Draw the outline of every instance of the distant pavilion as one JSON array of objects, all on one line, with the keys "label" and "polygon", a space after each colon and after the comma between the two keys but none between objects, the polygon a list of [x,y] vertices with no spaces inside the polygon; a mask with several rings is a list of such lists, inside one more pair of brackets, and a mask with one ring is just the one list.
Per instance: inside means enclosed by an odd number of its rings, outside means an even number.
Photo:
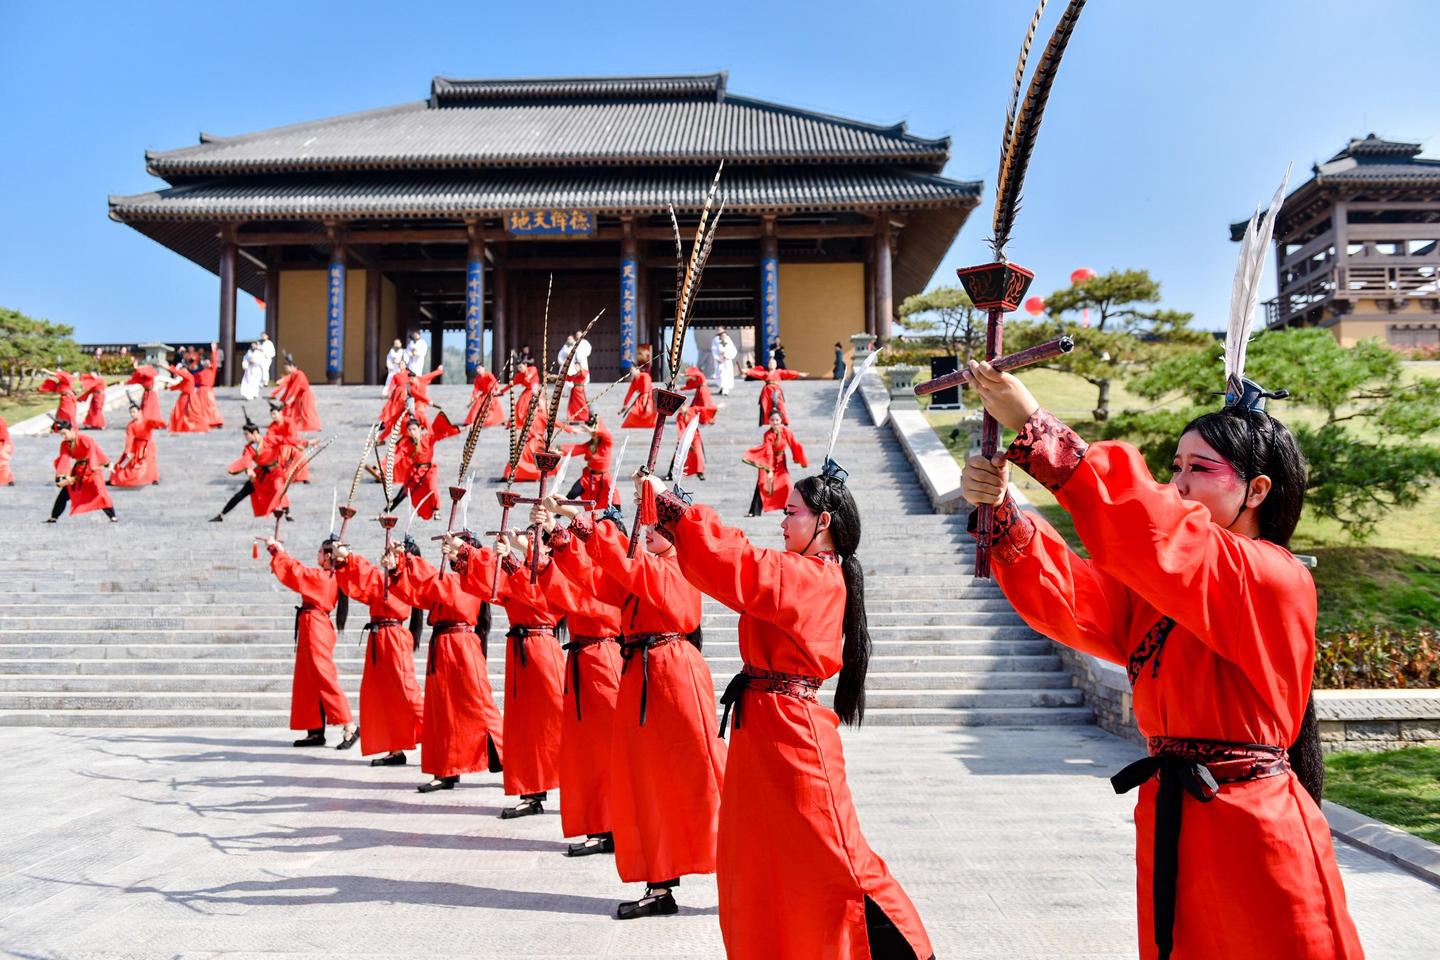
[{"label": "distant pavilion", "polygon": [[468,373],[528,343],[538,355],[547,282],[553,273],[550,345],[606,308],[591,337],[593,376],[611,379],[634,363],[639,345],[660,340],[674,310],[674,247],[667,204],[674,204],[688,242],[716,167],[723,159],[725,214],[695,316],[698,344],[722,326],[761,361],[782,337],[790,367],[824,374],[831,366],[833,344],[863,330],[887,339],[898,301],[923,289],[979,198],[981,184],[943,178],[951,141],[912,136],[903,124],[879,126],[731,94],[723,73],[691,76],[484,80],[434,78],[427,100],[231,137],[201,134],[197,146],[146,154],[147,171],[169,184],[156,192],[110,198],[110,215],[220,277],[218,340],[233,357],[237,290],[264,300],[266,332],[318,381],[379,383],[389,342],[414,330],[429,330],[437,363],[444,330],[463,332]]}]

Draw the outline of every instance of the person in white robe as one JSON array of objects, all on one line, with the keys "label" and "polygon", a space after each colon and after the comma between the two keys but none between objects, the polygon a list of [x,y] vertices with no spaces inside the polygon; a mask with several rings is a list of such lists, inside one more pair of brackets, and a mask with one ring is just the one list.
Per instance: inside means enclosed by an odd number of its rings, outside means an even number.
[{"label": "person in white robe", "polygon": [[242,380],[240,386],[240,394],[244,400],[256,400],[265,386],[269,361],[258,340],[251,343],[242,359]]},{"label": "person in white robe", "polygon": [[711,341],[711,352],[719,386],[719,391],[722,396],[728,396],[733,391],[735,374],[735,359],[739,350],[722,328]]}]

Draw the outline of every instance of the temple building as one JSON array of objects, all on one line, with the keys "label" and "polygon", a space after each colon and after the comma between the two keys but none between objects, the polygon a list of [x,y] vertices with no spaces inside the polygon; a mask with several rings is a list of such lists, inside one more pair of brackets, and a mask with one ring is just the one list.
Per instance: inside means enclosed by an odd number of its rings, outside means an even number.
[{"label": "temple building", "polygon": [[548,286],[551,362],[564,335],[606,311],[592,333],[592,376],[613,379],[632,364],[644,343],[662,343],[674,311],[675,248],[668,206],[673,204],[688,245],[712,178],[722,161],[724,214],[694,318],[700,355],[720,326],[761,363],[780,340],[791,368],[828,375],[835,344],[862,330],[887,338],[898,302],[923,289],[979,199],[980,184],[944,178],[951,141],[912,136],[903,125],[879,126],[730,94],[723,74],[657,77],[465,80],[436,77],[423,101],[229,137],[201,134],[197,145],[146,154],[147,171],[169,185],[152,193],[110,197],[110,215],[219,276],[218,341],[233,355],[237,290],[264,301],[266,332],[317,381],[379,383],[390,342],[414,330],[429,331],[436,361],[440,342],[463,343],[469,372],[527,345],[539,355]]},{"label": "temple building", "polygon": [[[1354,140],[1328,160],[1313,167],[1313,177],[1287,196],[1276,222],[1278,296],[1264,304],[1269,327],[1319,326],[1329,328],[1344,346],[1365,339],[1378,339],[1401,350],[1440,346],[1440,160],[1420,158],[1421,145],[1383,140],[1374,134]],[[1246,226],[1243,222],[1231,226],[1232,239],[1239,240]]]}]

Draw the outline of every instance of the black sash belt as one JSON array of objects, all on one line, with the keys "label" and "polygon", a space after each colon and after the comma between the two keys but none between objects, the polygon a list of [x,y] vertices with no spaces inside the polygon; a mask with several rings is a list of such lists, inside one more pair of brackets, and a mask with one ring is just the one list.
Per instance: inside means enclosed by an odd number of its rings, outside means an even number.
[{"label": "black sash belt", "polygon": [[1203,804],[1212,800],[1219,791],[1219,784],[1249,781],[1283,774],[1289,769],[1285,749],[1276,746],[1181,738],[1153,737],[1148,740],[1150,755],[1127,766],[1110,779],[1116,794],[1129,792],[1153,777],[1160,777],[1155,802],[1152,889],[1154,936],[1159,960],[1167,960],[1173,950],[1179,865],[1178,854],[1183,798],[1186,791]]},{"label": "black sash belt", "polygon": [[435,639],[441,634],[453,630],[460,630],[466,632],[473,632],[473,626],[465,621],[435,621],[432,626],[432,632],[427,654],[427,660],[426,673],[427,677],[434,673],[434,667]]},{"label": "black sash belt", "polygon": [[373,635],[378,629],[388,626],[402,626],[402,621],[395,619],[379,618],[368,621],[362,629],[362,636],[365,638],[372,665],[379,663],[373,643]]},{"label": "black sash belt", "polygon": [[734,716],[734,729],[738,730],[741,725],[741,696],[748,687],[767,692],[777,693],[812,702],[818,702],[817,692],[823,682],[820,678],[759,669],[746,664],[731,680],[722,695],[720,702],[724,708],[719,729],[720,736],[724,738],[733,708]]},{"label": "black sash belt", "polygon": [[294,608],[295,612],[293,630],[294,649],[298,653],[298,637],[301,619],[304,613],[308,611],[312,611],[322,613],[327,613],[316,606],[312,604],[305,603]]},{"label": "black sash belt", "polygon": [[[541,624],[539,625],[512,625],[505,635],[510,640],[514,654],[520,668],[526,668],[528,664],[526,645],[528,638],[532,635],[543,636],[548,635],[554,637],[554,626]],[[511,698],[518,696],[519,674],[516,670]]]},{"label": "black sash belt", "polygon": [[589,636],[576,634],[571,641],[562,645],[562,650],[567,652],[569,659],[571,680],[569,681],[574,690],[577,721],[583,720],[581,707],[580,666],[579,651],[587,647],[617,639],[613,637]]},{"label": "black sash belt", "polygon": [[621,640],[621,649],[625,662],[624,669],[628,670],[631,658],[637,650],[641,654],[642,686],[639,713],[639,724],[644,727],[647,716],[648,694],[648,666],[649,650],[661,646],[684,639],[684,635],[677,633],[644,633],[629,635]]}]

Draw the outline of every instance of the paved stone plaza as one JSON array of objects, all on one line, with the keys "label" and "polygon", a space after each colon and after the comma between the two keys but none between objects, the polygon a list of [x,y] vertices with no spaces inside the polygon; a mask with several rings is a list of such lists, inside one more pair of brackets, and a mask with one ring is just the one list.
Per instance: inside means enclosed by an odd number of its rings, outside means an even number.
[{"label": "paved stone plaza", "polygon": [[[469,777],[455,793],[419,796],[417,768],[370,769],[355,754],[291,749],[282,730],[49,730],[0,729],[0,746],[9,770],[0,785],[0,953],[24,958],[393,957],[722,957],[713,879],[685,879],[680,916],[624,923],[609,919],[615,902],[636,890],[618,883],[609,857],[565,860],[556,815],[502,823],[498,776]],[[916,900],[941,958],[1121,958],[1135,955],[1131,799],[1113,796],[1104,777],[1136,755],[1134,747],[1091,726],[1042,728],[871,728],[847,735],[851,780],[866,833]],[[1353,910],[1371,960],[1431,960],[1440,954],[1440,889],[1343,845],[1339,855]]]}]

